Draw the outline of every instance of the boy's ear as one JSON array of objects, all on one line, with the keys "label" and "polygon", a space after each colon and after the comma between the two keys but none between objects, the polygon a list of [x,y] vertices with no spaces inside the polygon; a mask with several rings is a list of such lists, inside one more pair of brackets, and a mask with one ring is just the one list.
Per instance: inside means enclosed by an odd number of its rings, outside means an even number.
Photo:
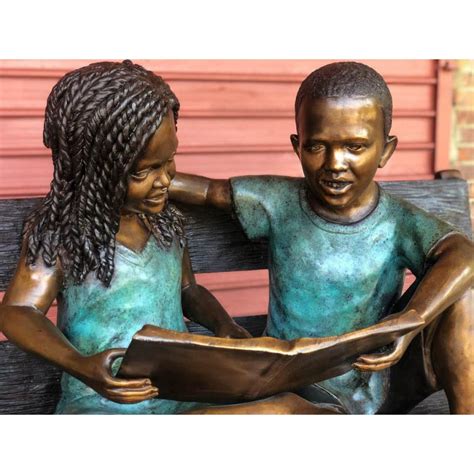
[{"label": "boy's ear", "polygon": [[379,163],[379,168],[383,168],[386,165],[396,148],[398,143],[398,138],[395,136],[388,136],[384,148],[381,159]]},{"label": "boy's ear", "polygon": [[294,152],[296,153],[299,158],[299,138],[297,134],[292,134],[291,133],[290,138]]}]

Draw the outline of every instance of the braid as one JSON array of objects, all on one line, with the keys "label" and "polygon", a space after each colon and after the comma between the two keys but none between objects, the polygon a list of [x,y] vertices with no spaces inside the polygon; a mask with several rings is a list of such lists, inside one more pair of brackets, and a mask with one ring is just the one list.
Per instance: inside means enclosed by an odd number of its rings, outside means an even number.
[{"label": "braid", "polygon": [[186,241],[184,229],[184,216],[175,206],[168,204],[166,208],[160,213],[151,215],[139,214],[139,217],[158,242],[163,248],[169,248],[176,236],[179,244],[183,249],[186,244]]},{"label": "braid", "polygon": [[[114,273],[115,237],[119,228],[121,208],[126,198],[129,174],[170,108],[177,122],[179,103],[169,87],[159,76],[129,61],[121,63],[102,62],[89,65],[66,74],[53,88],[47,100],[43,137],[44,145],[51,149],[54,172],[49,192],[38,209],[31,214],[25,223],[24,234],[28,246],[27,263],[32,264],[40,256],[48,267],[55,265],[59,256],[67,282],[82,283],[89,273],[95,271],[97,278],[108,286]],[[169,207],[165,212],[174,217],[159,217],[170,224],[182,242],[185,236],[179,228],[177,213]],[[170,231],[165,229],[163,233],[167,242],[170,238]]]}]

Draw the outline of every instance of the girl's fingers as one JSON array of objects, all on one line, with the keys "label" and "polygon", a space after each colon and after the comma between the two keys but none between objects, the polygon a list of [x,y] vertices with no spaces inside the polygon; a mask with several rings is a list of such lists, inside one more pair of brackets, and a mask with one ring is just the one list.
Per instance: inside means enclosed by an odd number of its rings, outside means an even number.
[{"label": "girl's fingers", "polygon": [[128,390],[120,389],[113,389],[109,390],[109,397],[110,399],[119,403],[138,403],[138,402],[157,397],[159,394],[158,388],[153,387],[146,389],[126,389]]},{"label": "girl's fingers", "polygon": [[126,352],[126,349],[110,349],[105,352],[105,363],[106,363],[109,368],[117,358],[125,357],[124,356]]},{"label": "girl's fingers", "polygon": [[152,386],[151,380],[147,378],[135,379],[123,379],[115,377],[111,377],[107,380],[109,387],[119,389],[124,388],[135,389],[156,388]]}]

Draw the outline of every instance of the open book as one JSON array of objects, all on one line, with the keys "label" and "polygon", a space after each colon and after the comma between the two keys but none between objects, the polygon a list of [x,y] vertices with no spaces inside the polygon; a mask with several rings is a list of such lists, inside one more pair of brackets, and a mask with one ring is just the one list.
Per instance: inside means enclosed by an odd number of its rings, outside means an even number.
[{"label": "open book", "polygon": [[351,365],[358,355],[370,352],[392,342],[400,336],[423,326],[423,322],[413,311],[401,323],[399,319],[387,319],[373,326],[339,336],[320,338],[305,338],[288,341],[267,337],[247,339],[229,339],[170,331],[148,324],[135,334],[122,362],[118,376],[128,378],[149,377],[160,392],[160,398],[217,403],[242,402],[266,397],[277,393],[295,390],[309,384],[339,375],[351,370]]}]

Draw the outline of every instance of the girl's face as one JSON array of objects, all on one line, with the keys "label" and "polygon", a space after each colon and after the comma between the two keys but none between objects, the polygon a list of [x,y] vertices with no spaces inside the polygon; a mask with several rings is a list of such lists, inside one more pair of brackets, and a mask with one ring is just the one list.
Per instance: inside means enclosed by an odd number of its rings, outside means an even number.
[{"label": "girl's face", "polygon": [[169,185],[174,176],[176,171],[174,158],[178,144],[173,114],[170,110],[150,140],[144,155],[136,164],[129,180],[127,196],[123,209],[127,211],[138,213],[153,214],[161,212],[167,204]]}]

